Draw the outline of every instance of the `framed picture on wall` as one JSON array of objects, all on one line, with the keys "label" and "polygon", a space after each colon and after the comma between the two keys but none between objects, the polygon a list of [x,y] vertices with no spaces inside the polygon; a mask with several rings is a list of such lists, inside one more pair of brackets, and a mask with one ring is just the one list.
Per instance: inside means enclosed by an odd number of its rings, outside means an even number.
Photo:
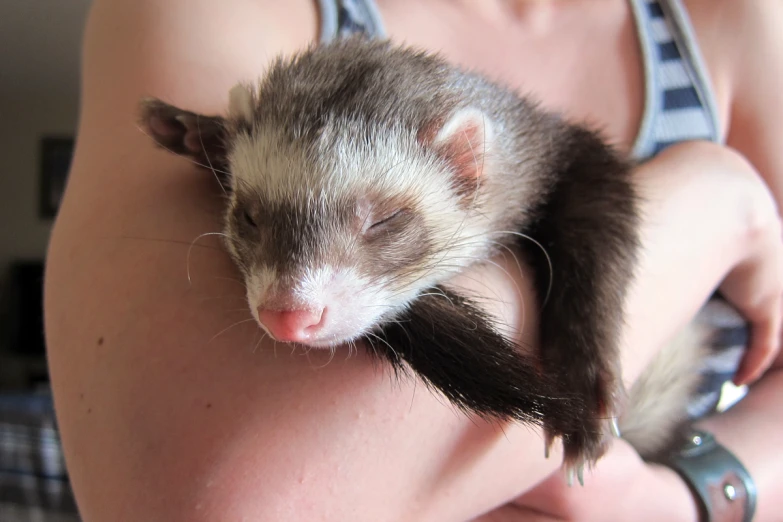
[{"label": "framed picture on wall", "polygon": [[55,218],[60,205],[72,159],[74,146],[74,138],[62,136],[45,136],[40,139],[40,182],[39,215],[45,219]]}]

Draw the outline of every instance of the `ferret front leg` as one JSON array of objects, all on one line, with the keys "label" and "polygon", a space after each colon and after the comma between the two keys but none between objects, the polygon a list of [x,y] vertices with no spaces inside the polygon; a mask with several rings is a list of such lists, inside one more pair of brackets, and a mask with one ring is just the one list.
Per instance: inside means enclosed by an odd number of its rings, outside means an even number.
[{"label": "ferret front leg", "polygon": [[584,408],[581,398],[558,396],[555,381],[542,371],[538,358],[523,351],[511,340],[501,335],[489,317],[467,299],[444,287],[436,287],[425,292],[400,316],[384,324],[378,331],[366,336],[369,352],[385,359],[397,370],[405,371],[407,366],[430,387],[444,395],[449,401],[464,412],[488,419],[517,421],[530,425],[553,425],[571,432],[575,428],[570,425]]},{"label": "ferret front leg", "polygon": [[625,299],[636,264],[639,222],[636,197],[630,179],[629,169],[593,134],[581,128],[574,128],[571,142],[563,153],[564,168],[549,199],[540,210],[539,219],[528,233],[544,246],[546,257],[525,243],[519,243],[530,254],[541,304],[540,329],[541,358],[545,373],[556,380],[560,395],[574,394],[584,401],[584,410],[578,413],[577,421],[561,426],[545,419],[550,439],[562,433],[566,466],[570,477],[602,456],[617,433],[617,417],[621,412],[625,393],[621,378],[619,344],[624,318]]}]

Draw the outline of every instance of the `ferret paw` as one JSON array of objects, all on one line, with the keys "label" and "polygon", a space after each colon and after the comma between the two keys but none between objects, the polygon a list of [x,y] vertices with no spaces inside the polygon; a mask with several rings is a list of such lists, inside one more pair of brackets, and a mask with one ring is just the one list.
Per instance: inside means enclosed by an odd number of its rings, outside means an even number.
[{"label": "ferret paw", "polygon": [[557,438],[562,439],[563,457],[563,466],[569,485],[573,483],[575,477],[583,484],[585,467],[591,468],[608,450],[615,438],[621,437],[618,419],[624,405],[625,391],[613,368],[608,365],[593,378],[571,379],[567,391],[563,390],[556,394],[575,399],[565,408],[551,409],[544,419],[545,455],[548,457],[552,443]]},{"label": "ferret paw", "polygon": [[593,383],[585,386],[584,396],[586,400],[585,409],[582,413],[581,425],[574,433],[568,434],[564,437],[565,457],[573,462],[586,462],[592,465],[605,454],[614,439],[621,437],[618,417],[623,406],[624,390],[619,379],[614,377],[613,373],[605,370],[604,377]]},{"label": "ferret paw", "polygon": [[575,476],[580,485],[584,486],[584,468],[592,468],[608,450],[614,439],[620,437],[620,431],[616,416],[608,419],[597,422],[587,422],[572,430],[562,433],[558,433],[550,427],[546,426],[544,431],[545,441],[545,455],[548,459],[554,439],[559,436],[562,440],[564,454],[563,459],[563,468],[568,486],[573,486]]},{"label": "ferret paw", "polygon": [[[580,485],[584,487],[584,473],[585,467],[592,468],[603,457],[610,447],[614,439],[621,437],[617,419],[613,417],[607,421],[599,423],[600,430],[597,434],[584,436],[580,440],[579,436],[564,439],[564,458],[563,467],[567,483],[570,488],[576,477]],[[573,444],[574,440],[581,441]]]}]

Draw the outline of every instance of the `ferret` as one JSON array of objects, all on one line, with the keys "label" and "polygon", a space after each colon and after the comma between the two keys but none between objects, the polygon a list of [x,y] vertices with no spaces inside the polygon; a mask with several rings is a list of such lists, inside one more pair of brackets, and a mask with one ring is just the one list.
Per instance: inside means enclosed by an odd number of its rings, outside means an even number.
[{"label": "ferret", "polygon": [[[240,83],[230,91],[227,116],[200,115],[151,97],[141,102],[141,126],[159,145],[212,170],[229,198],[225,213],[225,247],[245,279],[249,309],[260,325],[274,340],[324,348],[359,340],[398,369],[410,369],[459,408],[484,417],[514,420],[544,426],[547,452],[554,438],[561,437],[569,480],[599,459],[624,423],[644,455],[652,456],[671,441],[697,379],[694,370],[704,345],[691,328],[659,358],[658,369],[645,377],[647,384],[627,397],[622,384],[618,348],[626,292],[634,277],[640,240],[639,200],[630,175],[632,164],[591,128],[540,108],[536,102],[476,73],[455,67],[436,54],[382,41],[354,37],[309,48],[289,57],[279,57],[256,85]],[[525,354],[468,298],[448,286],[449,279],[507,247],[518,249],[532,268],[540,310],[540,354]],[[645,406],[653,396],[655,408]]]}]

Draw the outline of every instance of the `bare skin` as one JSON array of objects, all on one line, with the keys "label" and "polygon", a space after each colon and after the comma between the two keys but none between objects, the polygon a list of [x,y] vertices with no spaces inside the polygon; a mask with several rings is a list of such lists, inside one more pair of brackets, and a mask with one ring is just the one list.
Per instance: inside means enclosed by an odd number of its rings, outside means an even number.
[{"label": "bare skin", "polygon": [[[256,328],[244,311],[243,291],[225,254],[213,248],[194,247],[188,262],[188,246],[198,235],[219,230],[220,194],[213,180],[186,162],[154,150],[134,125],[137,99],[150,93],[199,112],[223,112],[227,90],[237,81],[258,76],[277,53],[294,51],[317,37],[317,13],[310,1],[233,0],[230,9],[203,0],[98,0],[92,10],[85,42],[84,101],[77,152],[66,198],[52,238],[46,284],[46,321],[55,398],[71,477],[84,520],[467,520],[491,511],[501,520],[568,519],[587,501],[559,489],[559,453],[544,460],[541,434],[533,428],[489,425],[461,416],[413,381],[394,382],[361,354],[347,359],[342,352],[328,365],[328,354],[311,352],[308,357],[259,341]],[[536,92],[548,106],[602,121],[614,142],[630,145],[641,115],[641,72],[628,5],[623,1],[556,3],[378,2],[391,36],[443,52],[451,59]],[[716,285],[736,267],[746,265],[759,275],[779,251],[779,226],[774,204],[760,177],[737,155],[705,143],[674,148],[638,170],[639,183],[649,195],[645,274],[631,296],[624,366],[630,383],[659,346],[691,316]],[[600,488],[612,468],[626,485],[629,476],[668,495],[666,506],[640,487],[637,497],[652,500],[649,520],[693,520],[693,501],[684,485],[670,471],[644,466],[620,443],[589,483]],[[535,313],[525,274],[512,259],[504,258],[501,270],[490,267],[467,274],[462,283],[491,298],[489,307],[534,343]],[[752,108],[739,109],[738,66],[727,53],[706,53],[727,134],[742,135],[728,116],[739,111],[748,126],[762,126]],[[728,24],[734,17],[692,1],[697,32],[705,48],[720,47],[714,12]],[[780,175],[781,158],[754,145],[743,150],[765,177]],[[761,309],[759,323],[776,314],[760,304],[770,292],[737,292],[739,307]],[[756,399],[742,422],[750,427],[770,401]],[[734,451],[753,460],[740,438],[723,426]],[[774,486],[767,486],[759,510],[769,510]],[[205,237],[197,245],[217,247],[216,237]],[[629,520],[604,511],[602,520]],[[767,471],[764,484],[775,484]]]}]

